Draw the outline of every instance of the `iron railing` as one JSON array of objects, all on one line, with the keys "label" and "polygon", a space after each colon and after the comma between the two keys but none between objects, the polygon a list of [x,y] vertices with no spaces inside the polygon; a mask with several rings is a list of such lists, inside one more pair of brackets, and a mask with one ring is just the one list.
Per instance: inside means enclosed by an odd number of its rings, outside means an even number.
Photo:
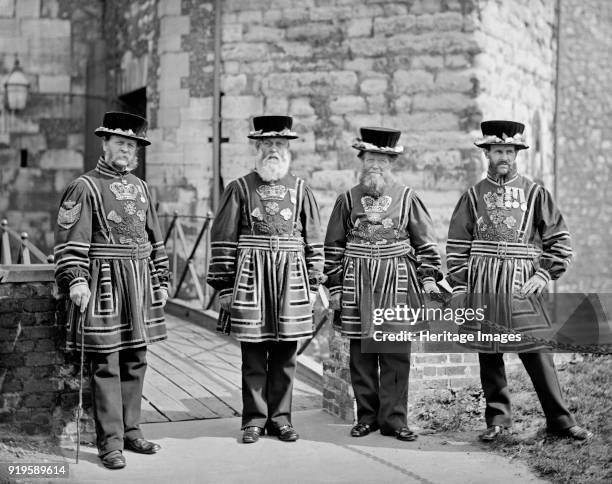
[{"label": "iron railing", "polygon": [[[210,309],[214,300],[216,292],[210,290],[206,283],[208,265],[210,258],[210,227],[214,217],[210,211],[206,216],[190,215],[180,215],[176,212],[172,215],[161,214],[159,218],[172,217],[167,228],[164,243],[169,258],[173,284],[173,297],[178,298],[188,276],[191,276],[191,281],[195,290],[197,298],[202,308]],[[201,220],[202,224],[198,231],[193,246],[189,248],[183,221],[184,219]],[[203,269],[199,275],[196,266],[196,253],[204,241]],[[181,249],[182,257],[185,262],[179,276],[179,249]]]},{"label": "iron railing", "polygon": [[53,255],[45,255],[43,252],[30,242],[27,232],[23,232],[19,233],[9,227],[6,219],[0,220],[0,264],[5,265],[9,265],[13,264],[13,258],[11,248],[11,242],[20,244],[17,253],[16,264],[42,264],[53,263]]}]

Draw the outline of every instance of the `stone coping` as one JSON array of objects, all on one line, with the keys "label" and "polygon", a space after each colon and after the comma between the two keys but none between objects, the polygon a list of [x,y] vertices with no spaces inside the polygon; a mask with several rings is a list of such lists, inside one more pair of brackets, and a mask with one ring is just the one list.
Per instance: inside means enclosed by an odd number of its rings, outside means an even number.
[{"label": "stone coping", "polygon": [[20,264],[12,264],[10,265],[0,265],[0,283],[15,283],[38,282],[55,282],[54,273],[55,266],[52,264],[32,264],[28,265]]}]

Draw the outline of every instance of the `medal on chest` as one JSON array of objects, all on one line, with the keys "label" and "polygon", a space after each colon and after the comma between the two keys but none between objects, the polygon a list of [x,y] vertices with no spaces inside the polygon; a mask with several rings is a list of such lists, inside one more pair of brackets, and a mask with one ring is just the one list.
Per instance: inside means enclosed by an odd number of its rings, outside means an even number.
[{"label": "medal on chest", "polygon": [[[486,216],[480,216],[477,221],[479,236],[486,240],[509,241],[516,241],[518,236],[517,232],[519,221],[523,215],[521,213],[527,210],[525,194],[523,188],[515,187],[505,186],[503,187],[497,187],[495,191],[490,191],[484,194],[483,199],[486,206]],[[521,212],[517,213],[518,208]]]}]

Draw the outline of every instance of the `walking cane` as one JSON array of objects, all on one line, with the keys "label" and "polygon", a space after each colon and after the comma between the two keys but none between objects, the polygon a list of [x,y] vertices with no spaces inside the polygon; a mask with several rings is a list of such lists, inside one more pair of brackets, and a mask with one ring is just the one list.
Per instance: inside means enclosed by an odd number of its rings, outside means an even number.
[{"label": "walking cane", "polygon": [[84,351],[84,324],[86,312],[79,310],[79,315],[77,327],[78,329],[80,327],[81,334],[80,363],[79,393],[79,397],[76,420],[77,430],[76,464],[79,464],[80,442],[80,426],[83,410],[82,406],[83,384]]}]

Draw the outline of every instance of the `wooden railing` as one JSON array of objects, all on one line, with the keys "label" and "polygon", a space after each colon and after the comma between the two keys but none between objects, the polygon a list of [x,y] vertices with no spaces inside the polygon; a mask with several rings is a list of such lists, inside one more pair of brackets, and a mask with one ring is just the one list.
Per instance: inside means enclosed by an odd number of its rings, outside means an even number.
[{"label": "wooden railing", "polygon": [[9,227],[7,219],[3,219],[0,223],[0,264],[5,265],[9,265],[14,264],[11,249],[11,242],[20,244],[17,253],[16,264],[45,264],[53,262],[53,255],[46,255],[29,241],[28,233],[24,232],[19,233]]}]

